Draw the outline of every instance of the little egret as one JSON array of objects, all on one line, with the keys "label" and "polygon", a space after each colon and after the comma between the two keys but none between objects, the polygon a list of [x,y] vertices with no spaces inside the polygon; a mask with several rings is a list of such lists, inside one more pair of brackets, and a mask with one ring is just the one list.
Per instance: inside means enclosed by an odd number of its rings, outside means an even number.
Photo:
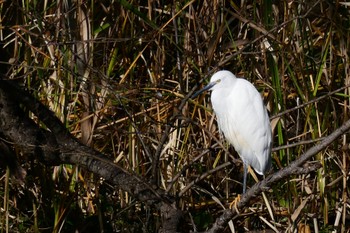
[{"label": "little egret", "polygon": [[209,84],[192,96],[195,97],[207,90],[211,90],[211,100],[212,106],[217,118],[219,129],[224,135],[227,141],[232,144],[242,160],[244,169],[243,190],[243,195],[246,190],[247,168],[251,165],[258,174],[263,175],[271,167],[271,157],[272,135],[270,123],[268,115],[262,99],[259,93],[253,85],[248,81],[237,77],[229,71],[224,70],[216,72],[212,77]]}]

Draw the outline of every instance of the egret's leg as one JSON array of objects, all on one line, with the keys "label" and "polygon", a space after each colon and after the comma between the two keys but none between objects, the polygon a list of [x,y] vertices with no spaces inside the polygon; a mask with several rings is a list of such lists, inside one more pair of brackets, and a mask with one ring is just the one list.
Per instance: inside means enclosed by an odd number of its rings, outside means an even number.
[{"label": "egret's leg", "polygon": [[[246,190],[246,183],[247,177],[248,167],[244,162],[243,164],[244,173],[243,182],[243,194],[245,194]],[[237,204],[240,200],[240,196],[238,193],[238,195],[232,202],[229,207],[231,210],[233,206],[235,208],[237,213],[239,213],[237,206]]]},{"label": "egret's leg", "polygon": [[246,190],[246,186],[247,176],[247,172],[248,168],[246,164],[244,162],[243,164],[244,173],[243,182],[243,194],[245,194]]}]

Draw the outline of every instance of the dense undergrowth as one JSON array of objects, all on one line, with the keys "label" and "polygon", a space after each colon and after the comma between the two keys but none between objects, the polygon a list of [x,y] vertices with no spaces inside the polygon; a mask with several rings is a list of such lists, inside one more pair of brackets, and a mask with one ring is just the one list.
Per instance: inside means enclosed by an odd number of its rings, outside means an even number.
[{"label": "dense undergrowth", "polygon": [[[214,70],[226,69],[251,81],[262,94],[270,114],[274,131],[273,171],[286,166],[348,119],[350,67],[349,55],[350,37],[350,3],[334,1],[163,1],[159,0],[137,1],[27,1],[0,1],[1,72],[6,74],[8,78],[17,80],[46,105],[61,119],[72,134],[86,144],[100,151],[131,172],[158,183],[160,187],[178,198],[178,205],[187,212],[183,231],[207,229],[224,208],[241,192],[242,168],[240,163],[226,163],[239,156],[225,142],[220,135],[212,112],[208,95],[182,102],[186,95],[206,84]],[[18,156],[27,174],[24,186],[16,185],[2,169],[0,192],[1,196],[1,232],[73,232],[76,228],[83,232],[104,231],[137,232],[156,232],[159,228],[161,219],[155,208],[139,202],[122,190],[117,190],[99,178],[75,166],[67,165],[52,167],[39,163],[32,155],[21,154],[19,150]],[[349,159],[348,134],[344,136],[312,159],[322,164],[322,168],[311,174],[291,177],[274,185],[267,193],[272,215],[268,213],[265,202],[260,196],[234,223],[236,231],[267,229],[275,229],[286,232],[328,232],[332,230],[347,232],[349,227]],[[159,168],[152,164],[154,154],[160,154]],[[250,175],[248,182],[250,186],[255,183]]]}]

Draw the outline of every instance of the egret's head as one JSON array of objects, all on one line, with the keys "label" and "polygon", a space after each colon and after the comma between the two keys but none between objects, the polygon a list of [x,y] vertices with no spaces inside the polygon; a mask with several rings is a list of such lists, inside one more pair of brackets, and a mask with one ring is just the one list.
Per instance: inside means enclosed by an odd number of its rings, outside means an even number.
[{"label": "egret's head", "polygon": [[209,90],[213,90],[218,88],[228,86],[229,82],[233,81],[236,78],[234,74],[233,75],[230,71],[224,70],[216,72],[213,76],[212,76],[209,84],[207,85],[202,89],[196,92],[192,97],[193,98],[194,98],[205,91]]}]

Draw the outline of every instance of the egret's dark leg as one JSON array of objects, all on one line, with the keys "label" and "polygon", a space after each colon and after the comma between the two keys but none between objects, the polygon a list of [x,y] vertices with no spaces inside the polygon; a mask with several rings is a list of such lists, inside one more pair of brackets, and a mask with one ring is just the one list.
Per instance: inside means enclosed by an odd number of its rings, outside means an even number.
[{"label": "egret's dark leg", "polygon": [[244,195],[246,191],[246,187],[247,173],[248,167],[244,162],[243,164],[244,173],[243,182],[243,193]]},{"label": "egret's dark leg", "polygon": [[[243,162],[244,175],[243,180],[243,194],[245,194],[246,190],[246,184],[247,176],[248,166]],[[230,205],[230,209],[232,209],[233,205],[235,209],[238,214],[239,212],[237,208],[237,204],[240,200],[240,196],[242,195],[238,194],[238,196],[234,199]]]}]

